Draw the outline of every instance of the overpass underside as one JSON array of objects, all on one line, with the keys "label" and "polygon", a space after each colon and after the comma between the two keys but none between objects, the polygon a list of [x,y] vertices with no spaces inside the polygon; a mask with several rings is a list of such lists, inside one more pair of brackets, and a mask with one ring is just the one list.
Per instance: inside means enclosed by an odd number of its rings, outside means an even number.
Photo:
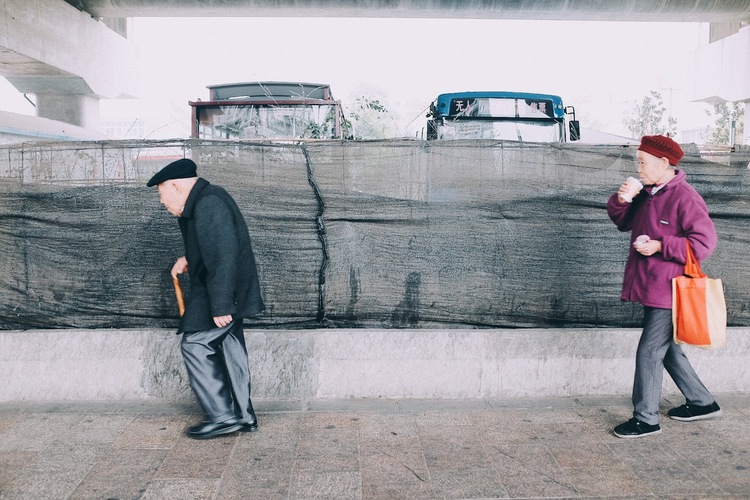
[{"label": "overpass underside", "polygon": [[697,57],[698,92],[693,99],[709,101],[750,101],[750,34],[740,31],[750,20],[750,3],[742,0],[711,1],[689,0],[625,0],[617,2],[599,2],[560,0],[528,0],[512,2],[500,0],[368,0],[361,1],[323,0],[7,0],[0,11],[0,74],[21,92],[35,96],[38,116],[79,126],[97,133],[99,126],[99,99],[137,97],[136,50],[127,39],[127,17],[231,17],[360,17],[558,20],[666,22],[706,22],[723,24],[724,30],[715,30],[728,41],[708,49]]},{"label": "overpass underside", "polygon": [[66,1],[98,18],[133,17],[178,17],[182,16],[251,17],[257,16],[288,17],[308,16],[333,17],[405,17],[440,18],[479,18],[545,20],[639,21],[644,22],[717,22],[750,20],[750,5],[743,0],[709,1],[662,0],[625,0],[617,2],[601,2],[558,0],[529,0],[509,2],[504,0],[328,0],[73,0]]}]

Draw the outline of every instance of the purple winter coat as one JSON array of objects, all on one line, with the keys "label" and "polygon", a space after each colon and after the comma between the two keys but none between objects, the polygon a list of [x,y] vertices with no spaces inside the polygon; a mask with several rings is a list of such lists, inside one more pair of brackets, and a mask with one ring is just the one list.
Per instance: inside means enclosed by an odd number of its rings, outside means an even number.
[{"label": "purple winter coat", "polygon": [[[699,262],[709,257],[716,247],[717,235],[704,200],[692,186],[687,183],[684,171],[676,170],[676,176],[655,194],[651,194],[653,186],[646,186],[630,204],[620,204],[616,193],[610,197],[607,204],[608,215],[621,231],[631,231],[629,254],[625,268],[621,300],[637,302],[645,306],[668,309],[672,309],[672,298],[671,279],[683,274],[686,257],[686,238]],[[649,257],[639,254],[632,245],[638,235],[647,235],[652,239],[662,241],[662,251]]]}]

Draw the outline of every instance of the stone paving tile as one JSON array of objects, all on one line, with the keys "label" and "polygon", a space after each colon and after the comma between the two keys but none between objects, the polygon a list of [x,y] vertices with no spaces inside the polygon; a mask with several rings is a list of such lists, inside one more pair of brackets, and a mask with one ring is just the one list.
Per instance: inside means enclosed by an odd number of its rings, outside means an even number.
[{"label": "stone paving tile", "polygon": [[132,422],[135,417],[131,415],[101,414],[83,414],[78,417],[65,431],[58,436],[57,440],[62,443],[79,444],[83,444],[93,446],[111,446],[125,427]]},{"label": "stone paving tile", "polygon": [[[655,494],[659,496],[670,495],[717,495],[722,493],[719,487],[697,468],[686,461],[669,446],[662,434],[651,438],[645,438],[632,442],[614,443],[610,446],[627,467]],[[703,447],[711,444],[705,443]]]},{"label": "stone paving tile", "polygon": [[359,432],[361,440],[370,442],[374,444],[378,443],[386,445],[408,438],[417,439],[419,435],[417,427],[417,423],[413,415],[409,414],[361,414],[359,420]]},{"label": "stone paving tile", "polygon": [[44,453],[40,453],[36,461],[23,469],[17,477],[3,490],[0,497],[4,500],[11,499],[32,499],[36,500],[69,498],[77,486],[96,464],[103,449],[84,445],[68,444],[54,444],[45,449]]},{"label": "stone paving tile", "polygon": [[379,476],[384,480],[408,483],[416,481],[421,482],[429,482],[429,472],[426,460],[422,450],[417,441],[411,440],[406,440],[398,444],[370,446],[366,443],[362,443],[360,457],[361,469],[366,470],[370,476]]},{"label": "stone paving tile", "polygon": [[431,412],[422,412],[414,414],[414,420],[417,426],[422,427],[428,427],[441,429],[445,428],[466,427],[472,426],[473,423],[469,413],[463,411],[445,412],[429,411]]},{"label": "stone paving tile", "polygon": [[27,467],[37,459],[40,452],[26,451],[7,451],[5,452],[0,452],[0,493],[8,488],[13,480]]},{"label": "stone paving tile", "polygon": [[240,434],[241,439],[238,440],[236,446],[236,453],[240,453],[244,449],[248,449],[251,453],[256,447],[267,448],[272,448],[295,449],[299,440],[300,414],[282,413],[284,414],[257,415],[259,426],[258,432]]},{"label": "stone paving tile", "polygon": [[622,462],[605,443],[588,443],[577,441],[571,442],[561,442],[554,444],[546,444],[547,448],[556,461],[561,467],[566,468],[599,467],[615,467],[621,464]]},{"label": "stone paving tile", "polygon": [[644,485],[648,485],[653,493],[659,497],[664,497],[668,495],[699,496],[718,496],[723,493],[720,487],[694,467],[676,460],[673,460],[638,468],[634,471]]},{"label": "stone paving tile", "polygon": [[389,415],[361,415],[359,434],[360,444],[360,459],[363,488],[363,493],[366,498],[433,498],[434,494],[422,448],[417,424],[414,415],[408,414]]},{"label": "stone paving tile", "polygon": [[501,475],[502,481],[510,498],[574,498],[579,496],[577,491],[570,482],[567,476],[559,477],[542,474],[515,474]]},{"label": "stone paving tile", "polygon": [[447,468],[430,467],[433,487],[438,498],[458,499],[467,498],[510,498],[508,493],[499,474],[487,463],[482,466],[474,466],[470,468],[459,467]]},{"label": "stone paving tile", "polygon": [[246,474],[240,475],[231,474],[221,482],[219,492],[215,498],[219,500],[264,500],[304,498],[290,496],[290,491],[292,480],[291,467],[284,470],[249,470]]},{"label": "stone paving tile", "polygon": [[[240,475],[257,471],[264,472],[278,472],[283,473],[291,470],[296,466],[297,452],[296,448],[255,445],[246,448],[237,445],[232,458],[229,463],[225,474],[233,475]],[[239,437],[244,440],[244,436]]]},{"label": "stone paving tile", "polygon": [[494,443],[512,443],[535,444],[539,442],[541,435],[537,427],[527,421],[523,421],[522,414],[515,412],[500,412],[500,414],[490,415],[483,414],[485,419],[478,427],[482,429],[481,433],[484,440]]},{"label": "stone paving tile", "polygon": [[[566,469],[565,473],[580,496],[592,498],[619,497],[634,497],[638,498],[653,497],[654,493],[644,481],[629,468],[623,465],[613,467],[591,467]],[[665,496],[660,496],[659,498],[665,498]]]},{"label": "stone paving tile", "polygon": [[560,465],[546,446],[538,444],[529,445],[525,444],[509,444],[489,442],[485,444],[485,450],[489,462],[499,475],[511,498],[538,496],[569,497],[578,495]]},{"label": "stone paving tile", "polygon": [[220,480],[178,479],[172,479],[170,480],[155,480],[150,482],[146,490],[140,498],[143,500],[211,500],[215,498],[219,487]]},{"label": "stone paving tile", "polygon": [[167,450],[124,450],[110,449],[98,460],[96,464],[73,492],[72,498],[83,500],[88,499],[115,499],[140,498],[147,488],[167,453]]},{"label": "stone paving tile", "polygon": [[720,465],[719,467],[710,466],[700,471],[705,475],[710,478],[725,495],[732,495],[738,498],[750,498],[750,487],[748,484],[748,472],[745,468],[738,472]]},{"label": "stone paving tile", "polygon": [[720,487],[722,491],[732,494],[743,494],[750,498],[750,486],[748,479],[750,475],[750,449],[743,445],[739,447],[721,446],[703,446],[698,453],[693,453],[689,456],[683,456],[684,460],[692,465],[704,476]]},{"label": "stone paving tile", "polygon": [[740,444],[746,446],[750,446],[750,434],[747,430],[747,425],[750,420],[750,410],[745,411],[725,407],[723,410],[723,416],[719,418],[703,421],[684,423],[679,423],[687,430],[698,433],[708,431],[714,433],[717,437],[735,445]]},{"label": "stone paving tile", "polygon": [[406,499],[415,499],[430,500],[438,498],[435,493],[431,484],[422,482],[417,484],[398,482],[365,480],[363,476],[362,498],[381,500]]},{"label": "stone paving tile", "polygon": [[362,484],[359,470],[350,472],[297,472],[293,474],[290,498],[309,499],[334,500],[362,499]]},{"label": "stone paving tile", "polygon": [[181,435],[168,453],[155,476],[156,479],[217,479],[221,478],[226,468],[236,442],[238,438],[238,433],[207,440],[194,440]]},{"label": "stone paving tile", "polygon": [[477,434],[475,428],[468,428],[462,432],[458,430],[450,433],[439,433],[435,428],[420,429],[420,439],[424,456],[430,470],[437,468],[447,469],[452,468],[461,469],[481,467],[488,463],[484,437]]},{"label": "stone paving tile", "polygon": [[0,413],[0,436],[6,433],[8,429],[16,424],[16,422],[22,417],[18,414]]},{"label": "stone paving tile", "polygon": [[262,499],[289,498],[289,491],[297,457],[297,446],[299,431],[299,414],[285,414],[275,415],[258,415],[259,423],[259,431],[251,433],[239,433],[230,459],[224,472],[217,498],[224,499]]},{"label": "stone paving tile", "polygon": [[353,429],[359,427],[359,414],[355,412],[327,412],[323,413],[307,413],[303,415],[300,424],[301,431],[305,432],[322,430],[326,429],[343,428],[349,428]]},{"label": "stone paving tile", "polygon": [[171,449],[179,437],[191,423],[191,417],[183,415],[140,415],[131,420],[123,429],[117,437],[113,445],[114,449]]},{"label": "stone paving tile", "polygon": [[612,436],[608,428],[586,422],[579,423],[545,424],[531,425],[531,432],[536,434],[532,436],[529,442],[536,443],[544,443],[550,446],[572,443],[579,446],[582,445],[594,447],[607,441]]},{"label": "stone paving tile", "polygon": [[356,429],[348,428],[335,428],[300,432],[295,465],[295,470],[307,472],[353,472],[359,470],[359,454],[358,433]]},{"label": "stone paving tile", "polygon": [[499,411],[497,413],[505,413],[507,417],[515,418],[517,421],[537,425],[551,426],[563,424],[582,424],[584,421],[579,412],[579,407],[572,408],[548,408],[518,409]]},{"label": "stone paving tile", "polygon": [[577,410],[577,414],[586,422],[590,429],[599,435],[603,434],[612,435],[612,431],[615,426],[632,418],[632,410],[629,409],[629,403],[619,407],[585,407]]},{"label": "stone paving tile", "polygon": [[16,419],[13,424],[6,427],[4,431],[0,432],[0,451],[20,450],[29,451],[41,451],[46,449],[70,428],[80,418],[73,414],[57,414],[34,413],[23,415],[23,418]]}]

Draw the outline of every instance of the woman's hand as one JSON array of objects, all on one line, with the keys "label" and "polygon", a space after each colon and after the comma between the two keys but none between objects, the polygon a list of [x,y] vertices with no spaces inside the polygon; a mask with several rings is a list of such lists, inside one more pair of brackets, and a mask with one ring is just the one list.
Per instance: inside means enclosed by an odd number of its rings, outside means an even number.
[{"label": "woman's hand", "polygon": [[641,243],[636,242],[634,245],[635,250],[642,255],[646,256],[650,256],[662,251],[662,244],[660,240],[648,240],[648,241]]}]

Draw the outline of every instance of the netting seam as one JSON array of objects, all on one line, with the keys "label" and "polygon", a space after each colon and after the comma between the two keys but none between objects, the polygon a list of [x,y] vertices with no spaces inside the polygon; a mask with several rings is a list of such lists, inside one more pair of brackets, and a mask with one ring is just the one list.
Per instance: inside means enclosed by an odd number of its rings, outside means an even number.
[{"label": "netting seam", "polygon": [[329,260],[328,245],[326,236],[325,219],[325,203],[315,178],[313,168],[308,149],[304,144],[301,148],[305,158],[308,180],[316,199],[318,208],[316,215],[318,238],[321,243],[322,257],[318,280],[318,310],[316,320],[319,322],[325,322],[325,302],[326,280],[326,271]]}]

